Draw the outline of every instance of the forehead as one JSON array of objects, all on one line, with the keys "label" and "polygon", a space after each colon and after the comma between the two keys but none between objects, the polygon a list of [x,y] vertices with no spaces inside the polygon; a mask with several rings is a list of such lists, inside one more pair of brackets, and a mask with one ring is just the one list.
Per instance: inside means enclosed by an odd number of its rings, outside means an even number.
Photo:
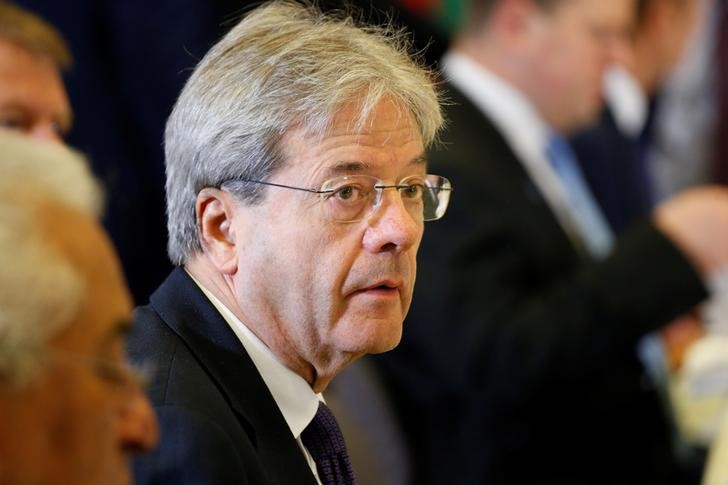
[{"label": "forehead", "polygon": [[15,104],[26,109],[40,113],[49,112],[56,116],[64,118],[63,121],[70,117],[70,109],[58,67],[50,60],[37,55],[13,42],[0,36],[0,108]]},{"label": "forehead", "polygon": [[72,350],[82,353],[93,353],[100,346],[120,337],[120,326],[124,327],[129,320],[131,311],[131,300],[124,282],[117,256],[114,252],[108,238],[95,221],[74,210],[56,206],[47,205],[39,209],[39,221],[46,239],[53,248],[77,270],[83,279],[85,293],[82,298],[81,308],[71,325],[65,329],[56,341],[67,350]]},{"label": "forehead", "polygon": [[377,171],[381,170],[392,171],[411,165],[424,166],[423,144],[421,135],[411,113],[398,102],[385,98],[373,107],[365,118],[361,118],[361,106],[355,102],[348,103],[341,106],[334,115],[330,128],[323,135],[313,135],[300,128],[290,130],[283,138],[284,152],[289,165],[318,172],[324,171],[332,173],[336,172]]},{"label": "forehead", "polygon": [[557,2],[553,9],[553,14],[591,22],[613,27],[618,29],[625,28],[632,23],[635,10],[635,0],[562,0]]}]

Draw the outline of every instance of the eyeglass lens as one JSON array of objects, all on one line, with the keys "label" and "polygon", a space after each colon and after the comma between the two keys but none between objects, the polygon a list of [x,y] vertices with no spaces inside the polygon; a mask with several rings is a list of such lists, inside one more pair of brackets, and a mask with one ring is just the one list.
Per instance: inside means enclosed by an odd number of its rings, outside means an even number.
[{"label": "eyeglass lens", "polygon": [[322,188],[322,197],[325,214],[327,218],[342,222],[353,222],[361,220],[379,205],[384,189],[397,189],[407,210],[413,218],[427,221],[439,219],[446,210],[451,188],[448,180],[440,176],[432,175],[407,177],[396,185],[385,185],[377,178],[365,175],[342,176],[326,182]]}]

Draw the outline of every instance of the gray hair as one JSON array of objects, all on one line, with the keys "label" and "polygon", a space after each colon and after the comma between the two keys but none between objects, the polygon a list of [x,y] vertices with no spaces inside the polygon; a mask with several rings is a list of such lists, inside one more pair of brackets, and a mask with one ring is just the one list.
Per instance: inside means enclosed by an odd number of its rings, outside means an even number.
[{"label": "gray hair", "polygon": [[[218,187],[227,181],[238,179],[265,180],[285,163],[279,144],[284,134],[294,127],[300,127],[310,134],[325,135],[338,109],[348,102],[357,103],[360,115],[356,129],[362,128],[373,108],[386,97],[396,100],[417,124],[424,143],[429,146],[443,123],[433,74],[409,53],[411,43],[406,33],[391,27],[358,26],[351,16],[325,15],[314,7],[285,0],[271,2],[252,11],[206,54],[186,84],[168,121],[165,134],[167,207],[169,238],[168,252],[173,264],[181,265],[201,249],[195,215],[196,194],[205,187]],[[262,187],[252,184],[234,184],[230,188],[241,202],[252,204],[260,202]]]},{"label": "gray hair", "polygon": [[101,190],[91,175],[85,160],[65,147],[41,143],[0,129],[0,378],[7,383],[22,384],[30,381],[42,362],[42,351],[48,339],[70,322],[78,310],[85,291],[82,277],[70,262],[55,249],[38,222],[41,210],[49,204],[60,205],[97,217],[101,211]]}]

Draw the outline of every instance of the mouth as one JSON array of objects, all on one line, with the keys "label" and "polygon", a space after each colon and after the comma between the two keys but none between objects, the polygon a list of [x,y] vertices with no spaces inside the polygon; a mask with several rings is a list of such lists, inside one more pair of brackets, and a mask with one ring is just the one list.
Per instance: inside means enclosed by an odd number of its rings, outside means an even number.
[{"label": "mouth", "polygon": [[391,278],[391,279],[382,280],[359,290],[356,292],[375,296],[390,296],[399,295],[400,291],[404,287],[402,279]]}]

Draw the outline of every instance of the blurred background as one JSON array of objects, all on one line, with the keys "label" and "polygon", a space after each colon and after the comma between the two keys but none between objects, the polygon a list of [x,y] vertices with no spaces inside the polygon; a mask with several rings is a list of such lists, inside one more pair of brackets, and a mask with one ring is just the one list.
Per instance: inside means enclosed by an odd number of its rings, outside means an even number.
[{"label": "blurred background", "polygon": [[[119,253],[136,304],[144,304],[171,269],[166,253],[163,138],[165,121],[181,88],[199,59],[255,3],[237,0],[15,0],[18,4],[36,13],[57,27],[70,43],[75,65],[64,76],[74,113],[74,125],[67,142],[89,156],[94,170],[106,185],[109,196],[105,224]],[[645,89],[647,103],[631,100],[620,73],[626,66],[617,66],[605,76],[604,98],[608,109],[593,128],[575,136],[572,141],[592,190],[614,229],[619,230],[660,201],[688,187],[711,183],[728,183],[728,33],[724,0],[685,0],[697,3],[695,18],[663,79]],[[728,390],[728,313],[725,300],[713,301],[700,317],[704,325],[697,334],[691,326],[679,327],[664,337],[674,343],[652,372],[663,384],[665,403],[675,416],[676,444],[690,463],[702,468],[703,455],[721,430]],[[405,417],[398,416],[397,407],[388,403],[388,391],[376,369],[364,361],[332,386],[330,400],[340,407],[345,435],[354,437],[353,454],[358,445],[369,458],[358,469],[362,483],[418,483],[417,470],[427,470],[415,461],[417,444],[409,441]],[[467,13],[466,0],[347,1],[360,11],[363,19],[378,23],[390,19],[412,31],[414,45],[429,65],[438,70],[440,59]],[[623,165],[615,144],[603,133],[606,125],[614,125],[637,140],[639,163]],[[372,426],[365,408],[375,408],[381,427]],[[385,402],[382,408],[356,397],[363,393]],[[343,2],[319,1],[327,9],[340,9]],[[385,481],[376,468],[392,469]],[[721,294],[728,295],[728,279],[714,283],[727,289]],[[645,354],[655,350],[646,342]],[[667,45],[673,40],[668,34],[663,39]],[[601,163],[595,152],[609,163]],[[365,382],[375,382],[363,390]]]}]

